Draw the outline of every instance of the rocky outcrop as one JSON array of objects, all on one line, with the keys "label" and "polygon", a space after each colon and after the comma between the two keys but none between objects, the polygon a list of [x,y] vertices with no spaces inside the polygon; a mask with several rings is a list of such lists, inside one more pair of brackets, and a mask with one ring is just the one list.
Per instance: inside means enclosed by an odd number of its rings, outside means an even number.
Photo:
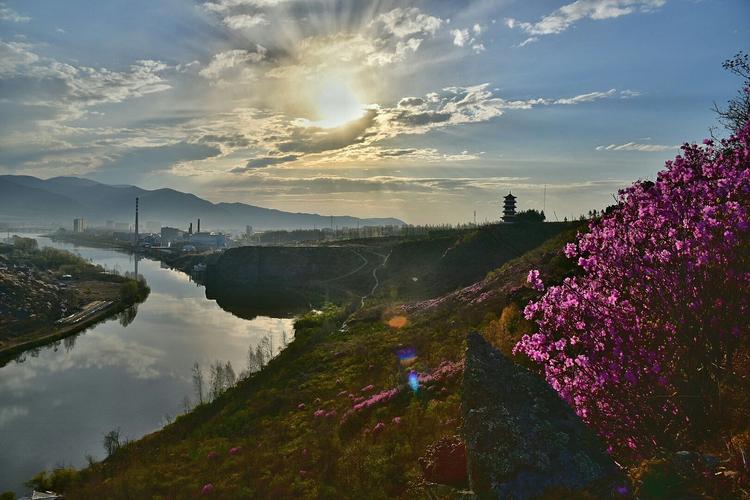
[{"label": "rocky outcrop", "polygon": [[528,499],[553,492],[581,492],[585,490],[596,495],[608,495],[625,484],[617,467],[605,451],[602,444],[569,407],[542,379],[514,363],[486,342],[480,334],[474,332],[468,336],[462,401],[464,422],[463,431],[467,452],[470,486],[479,498]]},{"label": "rocky outcrop", "polygon": [[468,485],[466,454],[465,446],[458,436],[446,436],[428,447],[424,455],[419,460],[425,481],[455,487],[464,487]]}]

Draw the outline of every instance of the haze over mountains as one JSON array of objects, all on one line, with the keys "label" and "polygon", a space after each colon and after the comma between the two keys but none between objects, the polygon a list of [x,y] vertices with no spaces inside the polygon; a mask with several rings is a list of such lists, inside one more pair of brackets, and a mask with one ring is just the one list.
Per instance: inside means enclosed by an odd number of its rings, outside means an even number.
[{"label": "haze over mountains", "polygon": [[347,216],[327,216],[316,214],[287,212],[239,203],[213,203],[189,193],[184,193],[168,188],[149,190],[129,185],[109,185],[78,177],[58,177],[43,179],[30,176],[1,175],[0,180],[0,222],[15,224],[30,224],[71,226],[73,218],[84,217],[90,225],[104,225],[106,221],[133,222],[135,196],[140,198],[140,219],[144,224],[149,221],[182,228],[200,217],[204,229],[227,228],[243,228],[250,224],[255,230],[274,229],[306,229],[330,227],[332,222],[336,227],[403,225],[404,221],[394,218],[359,218]]}]

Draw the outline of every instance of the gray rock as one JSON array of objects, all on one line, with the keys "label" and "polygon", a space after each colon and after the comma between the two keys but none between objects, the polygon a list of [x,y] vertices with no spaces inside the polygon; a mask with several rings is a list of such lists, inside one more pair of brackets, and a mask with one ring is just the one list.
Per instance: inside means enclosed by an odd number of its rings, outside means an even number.
[{"label": "gray rock", "polygon": [[626,484],[619,470],[595,435],[544,380],[513,362],[495,349],[477,332],[468,336],[462,404],[464,421],[463,432],[467,450],[470,487],[481,498],[525,499],[536,497],[550,491],[572,491],[593,490],[602,495],[610,495],[614,488]]}]

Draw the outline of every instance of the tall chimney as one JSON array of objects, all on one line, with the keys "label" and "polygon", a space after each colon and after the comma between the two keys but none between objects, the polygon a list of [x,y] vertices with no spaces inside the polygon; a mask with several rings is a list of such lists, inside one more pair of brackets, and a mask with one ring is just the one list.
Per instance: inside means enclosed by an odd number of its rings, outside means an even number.
[{"label": "tall chimney", "polygon": [[193,231],[193,224],[194,223],[190,222],[189,227],[188,234],[192,235]]},{"label": "tall chimney", "polygon": [[140,198],[136,197],[135,202],[135,244],[136,248],[138,246],[139,238],[139,199]]},{"label": "tall chimney", "polygon": [[201,231],[201,222],[199,217],[197,220],[197,233],[200,233]]}]

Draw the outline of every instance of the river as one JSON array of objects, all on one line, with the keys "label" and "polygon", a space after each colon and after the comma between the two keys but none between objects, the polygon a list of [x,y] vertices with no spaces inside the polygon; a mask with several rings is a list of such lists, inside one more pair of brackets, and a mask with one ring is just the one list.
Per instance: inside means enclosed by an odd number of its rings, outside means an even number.
[{"label": "river", "polygon": [[[76,335],[28,353],[0,368],[0,492],[10,490],[20,494],[29,492],[22,484],[40,471],[62,465],[80,467],[85,465],[87,454],[99,460],[104,457],[103,434],[118,427],[124,438],[135,439],[161,428],[168,420],[184,411],[186,397],[195,400],[191,374],[192,365],[199,362],[208,380],[208,365],[217,360],[231,363],[238,374],[247,367],[247,350],[256,346],[264,336],[271,336],[277,350],[282,344],[282,338],[293,339],[293,319],[258,316],[251,320],[238,318],[205,297],[205,289],[181,272],[162,267],[159,262],[140,258],[137,271],[146,278],[152,291],[146,301],[139,305],[134,318],[111,318]],[[116,250],[82,247],[35,236],[40,245],[70,250],[106,268],[126,272],[135,269],[134,256]]]}]

